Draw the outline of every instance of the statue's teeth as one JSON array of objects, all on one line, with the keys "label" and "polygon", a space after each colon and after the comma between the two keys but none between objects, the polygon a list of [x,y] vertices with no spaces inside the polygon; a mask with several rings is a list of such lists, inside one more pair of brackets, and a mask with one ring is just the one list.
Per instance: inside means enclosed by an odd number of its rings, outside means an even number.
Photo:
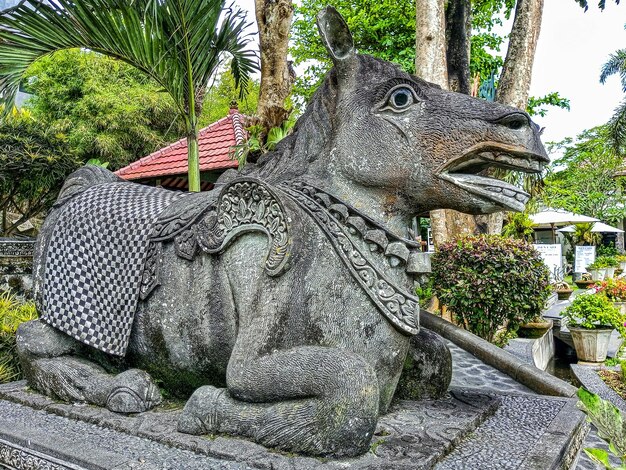
[{"label": "statue's teeth", "polygon": [[504,195],[510,197],[514,197],[516,194],[517,193],[508,189],[503,189],[502,191]]}]

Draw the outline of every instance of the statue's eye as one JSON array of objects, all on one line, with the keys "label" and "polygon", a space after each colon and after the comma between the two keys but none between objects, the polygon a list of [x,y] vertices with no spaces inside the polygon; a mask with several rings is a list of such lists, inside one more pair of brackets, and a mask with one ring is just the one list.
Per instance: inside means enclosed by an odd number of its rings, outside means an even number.
[{"label": "statue's eye", "polygon": [[393,92],[391,96],[391,102],[395,107],[399,108],[403,108],[407,106],[412,103],[413,96],[408,88],[400,88]]},{"label": "statue's eye", "polygon": [[417,100],[415,93],[409,86],[398,86],[390,91],[387,95],[387,98],[382,108],[383,110],[388,109],[394,111],[403,111],[416,102]]}]

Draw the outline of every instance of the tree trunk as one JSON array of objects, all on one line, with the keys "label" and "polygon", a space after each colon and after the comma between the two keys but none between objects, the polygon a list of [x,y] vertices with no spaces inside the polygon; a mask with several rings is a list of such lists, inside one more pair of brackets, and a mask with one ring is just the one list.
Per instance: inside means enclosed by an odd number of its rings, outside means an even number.
[{"label": "tree trunk", "polygon": [[195,129],[187,136],[188,152],[188,188],[190,192],[200,192],[199,152],[197,130]]},{"label": "tree trunk", "polygon": [[416,3],[416,75],[445,89],[448,89],[448,80],[446,54],[445,0],[423,0]]},{"label": "tree trunk", "polygon": [[454,0],[449,2],[446,11],[446,40],[447,52],[446,50],[449,90],[470,95],[470,73],[469,69],[470,49],[471,23],[471,4],[470,0]]},{"label": "tree trunk", "polygon": [[[543,0],[518,0],[517,4],[506,57],[500,78],[496,95],[496,102],[516,107],[525,111],[527,107],[535,53],[540,31],[543,8]],[[498,212],[478,218],[479,223],[488,226],[487,233],[501,233],[502,227],[505,212]]]},{"label": "tree trunk", "polygon": [[289,32],[294,10],[291,0],[255,0],[256,19],[259,31],[261,74],[261,79],[257,112],[259,123],[267,133],[271,128],[280,126],[289,116],[290,110],[285,109],[285,100],[289,96],[294,79],[289,62],[287,61]]},{"label": "tree trunk", "polygon": [[544,0],[518,0],[512,30],[510,36],[508,49],[502,72],[499,80],[496,98],[497,102],[516,107],[522,110],[526,110],[531,81],[534,58],[541,25]]},{"label": "tree trunk", "polygon": [[[445,0],[425,0],[416,2],[416,75],[426,80],[439,85],[445,89],[449,89],[447,50],[450,47],[454,48],[457,52],[463,50],[468,54],[466,43],[461,40],[461,45],[457,46],[446,40],[446,23]],[[463,233],[472,233],[477,229],[472,216],[451,210],[438,210],[430,212],[431,228],[435,245],[446,242]],[[465,4],[465,0],[455,2],[461,6],[453,16],[456,20],[459,12],[463,12],[462,8]],[[466,38],[465,27],[457,37],[457,41],[462,36]],[[453,67],[463,64],[463,60],[458,60]],[[455,75],[459,75],[459,68],[454,68]],[[469,74],[469,61],[467,61],[467,74]],[[460,24],[466,24],[462,20]]]}]

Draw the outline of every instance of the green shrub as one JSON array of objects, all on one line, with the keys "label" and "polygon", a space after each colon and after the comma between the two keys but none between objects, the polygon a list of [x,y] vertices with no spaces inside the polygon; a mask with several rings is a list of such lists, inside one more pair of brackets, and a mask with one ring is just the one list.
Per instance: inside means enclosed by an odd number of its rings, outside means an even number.
[{"label": "green shrub", "polygon": [[515,240],[493,235],[463,238],[455,242],[440,245],[439,250],[432,258],[434,290],[440,301],[452,310],[461,324],[474,334],[493,342],[498,331],[503,329],[503,336],[508,336],[522,324],[539,317],[550,294],[549,271],[536,250],[529,244],[521,240]]},{"label": "green shrub", "polygon": [[0,294],[0,383],[4,383],[15,380],[21,379],[21,372],[17,356],[15,336],[19,324],[37,318],[35,306],[33,302],[19,302],[14,296],[7,293]]},{"label": "green shrub", "polygon": [[619,309],[612,304],[604,294],[600,293],[586,293],[577,296],[571,304],[563,311],[562,316],[568,320],[568,324],[572,326],[593,329],[602,326],[607,326],[615,328],[622,332],[624,331],[624,319]]},{"label": "green shrub", "polygon": [[600,268],[604,268],[617,267],[619,264],[615,256],[609,256],[603,255],[605,256],[598,256],[595,261],[595,262]]},{"label": "green shrub", "polygon": [[620,254],[612,241],[609,245],[601,245],[597,247],[597,251],[595,255],[600,256],[616,257]]}]

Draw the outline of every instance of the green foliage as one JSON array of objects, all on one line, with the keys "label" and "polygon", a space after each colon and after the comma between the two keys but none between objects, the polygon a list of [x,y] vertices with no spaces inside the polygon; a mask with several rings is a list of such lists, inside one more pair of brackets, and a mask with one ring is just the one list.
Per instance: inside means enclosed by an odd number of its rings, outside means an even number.
[{"label": "green foliage", "polygon": [[11,226],[3,227],[3,232],[8,235],[20,224],[47,209],[54,201],[66,177],[81,165],[69,152],[66,140],[42,123],[34,119],[28,111],[14,110],[0,122],[0,210],[11,210],[20,214],[20,219]]},{"label": "green foliage", "polygon": [[490,341],[494,341],[497,331],[503,327],[506,334],[517,329],[520,325],[540,316],[542,310],[551,291],[549,283],[549,273],[538,252],[529,244],[523,241],[494,236],[472,236],[439,246],[439,250],[432,258],[434,290],[440,301],[452,310],[462,325],[475,334]]},{"label": "green foliage", "polygon": [[609,256],[603,255],[597,257],[594,263],[596,263],[599,268],[606,268],[617,267],[619,264],[615,256]]},{"label": "green foliage", "polygon": [[526,212],[516,213],[509,212],[506,217],[507,217],[506,225],[503,227],[502,234],[503,236],[511,238],[524,240],[528,242],[532,242],[534,237],[533,222]]},{"label": "green foliage", "polygon": [[[596,252],[597,256],[603,256],[618,257],[619,253],[613,242],[609,243],[611,244],[605,245],[601,245],[596,248]],[[624,261],[626,261],[626,257],[625,256]]]},{"label": "green foliage", "polygon": [[415,293],[419,300],[420,307],[424,308],[428,308],[433,297],[435,295],[433,286],[434,282],[433,278],[429,277],[426,283],[423,283],[415,288]]},{"label": "green foliage", "polygon": [[152,152],[183,135],[183,127],[174,103],[159,85],[134,68],[120,61],[96,53],[75,49],[61,51],[41,58],[30,67],[25,74],[28,91],[34,94],[27,104],[37,119],[47,124],[53,132],[66,137],[69,146],[78,159],[83,162],[92,159],[110,162],[111,168],[115,170]]},{"label": "green foliage", "polygon": [[609,453],[602,449],[586,448],[585,453],[595,462],[601,465],[606,469],[611,470],[626,470],[626,424],[618,409],[609,400],[604,400],[598,396],[580,387],[578,391],[579,402],[578,406],[587,416],[589,420],[595,425],[598,430],[598,435],[608,443],[610,452],[621,461],[621,465],[617,467],[613,466],[609,460]]},{"label": "green foliage", "polygon": [[[611,144],[616,153],[623,153],[626,149],[626,100],[623,100],[616,109],[612,117],[607,125]],[[620,76],[622,91],[626,93],[626,49],[620,49],[611,55],[602,68],[600,77],[600,81],[603,85],[609,77],[616,74]]]},{"label": "green foliage", "polygon": [[577,296],[567,308],[563,312],[562,316],[568,320],[570,326],[592,329],[603,326],[612,327],[624,333],[624,319],[619,309],[610,302],[605,295],[592,293],[586,293]]},{"label": "green foliage", "polygon": [[17,354],[15,336],[18,326],[22,323],[37,318],[37,313],[33,302],[21,302],[7,292],[0,294],[0,383],[4,383],[21,379],[21,371]]},{"label": "green foliage", "polygon": [[626,215],[626,202],[624,178],[614,178],[614,174],[623,166],[623,157],[615,152],[611,145],[606,125],[583,131],[575,140],[569,138],[557,143],[548,143],[549,153],[561,151],[564,155],[550,164],[543,191],[540,197],[542,203],[548,207],[560,208],[598,218],[609,223],[616,223]]},{"label": "green foliage", "polygon": [[570,111],[570,103],[569,99],[560,96],[559,92],[553,92],[541,97],[530,96],[527,105],[527,111],[531,116],[536,115],[543,117],[547,114],[548,110],[543,106],[553,106]]},{"label": "green foliage", "polygon": [[58,0],[51,2],[25,0],[15,7],[0,14],[0,99],[8,104],[12,103],[26,69],[36,60],[53,52],[75,48],[85,48],[124,61],[147,75],[168,93],[181,117],[189,140],[189,186],[191,191],[198,191],[200,186],[197,139],[198,119],[208,84],[226,54],[231,57],[231,68],[236,84],[244,94],[251,73],[257,69],[255,53],[247,47],[246,21],[244,12],[234,5],[225,6],[225,0],[143,0],[129,1],[107,0]]},{"label": "green foliage", "polygon": [[[360,53],[369,54],[385,60],[397,63],[407,72],[414,73],[415,49],[415,0],[393,0],[338,0],[332,4],[345,19],[353,35],[356,47]],[[331,62],[318,34],[315,20],[317,13],[329,3],[325,0],[303,0],[300,5],[296,5],[291,34],[292,44],[290,52],[296,66],[307,64],[304,73],[298,77],[294,86],[294,94],[308,101],[321,82],[324,75],[331,66]]]}]

